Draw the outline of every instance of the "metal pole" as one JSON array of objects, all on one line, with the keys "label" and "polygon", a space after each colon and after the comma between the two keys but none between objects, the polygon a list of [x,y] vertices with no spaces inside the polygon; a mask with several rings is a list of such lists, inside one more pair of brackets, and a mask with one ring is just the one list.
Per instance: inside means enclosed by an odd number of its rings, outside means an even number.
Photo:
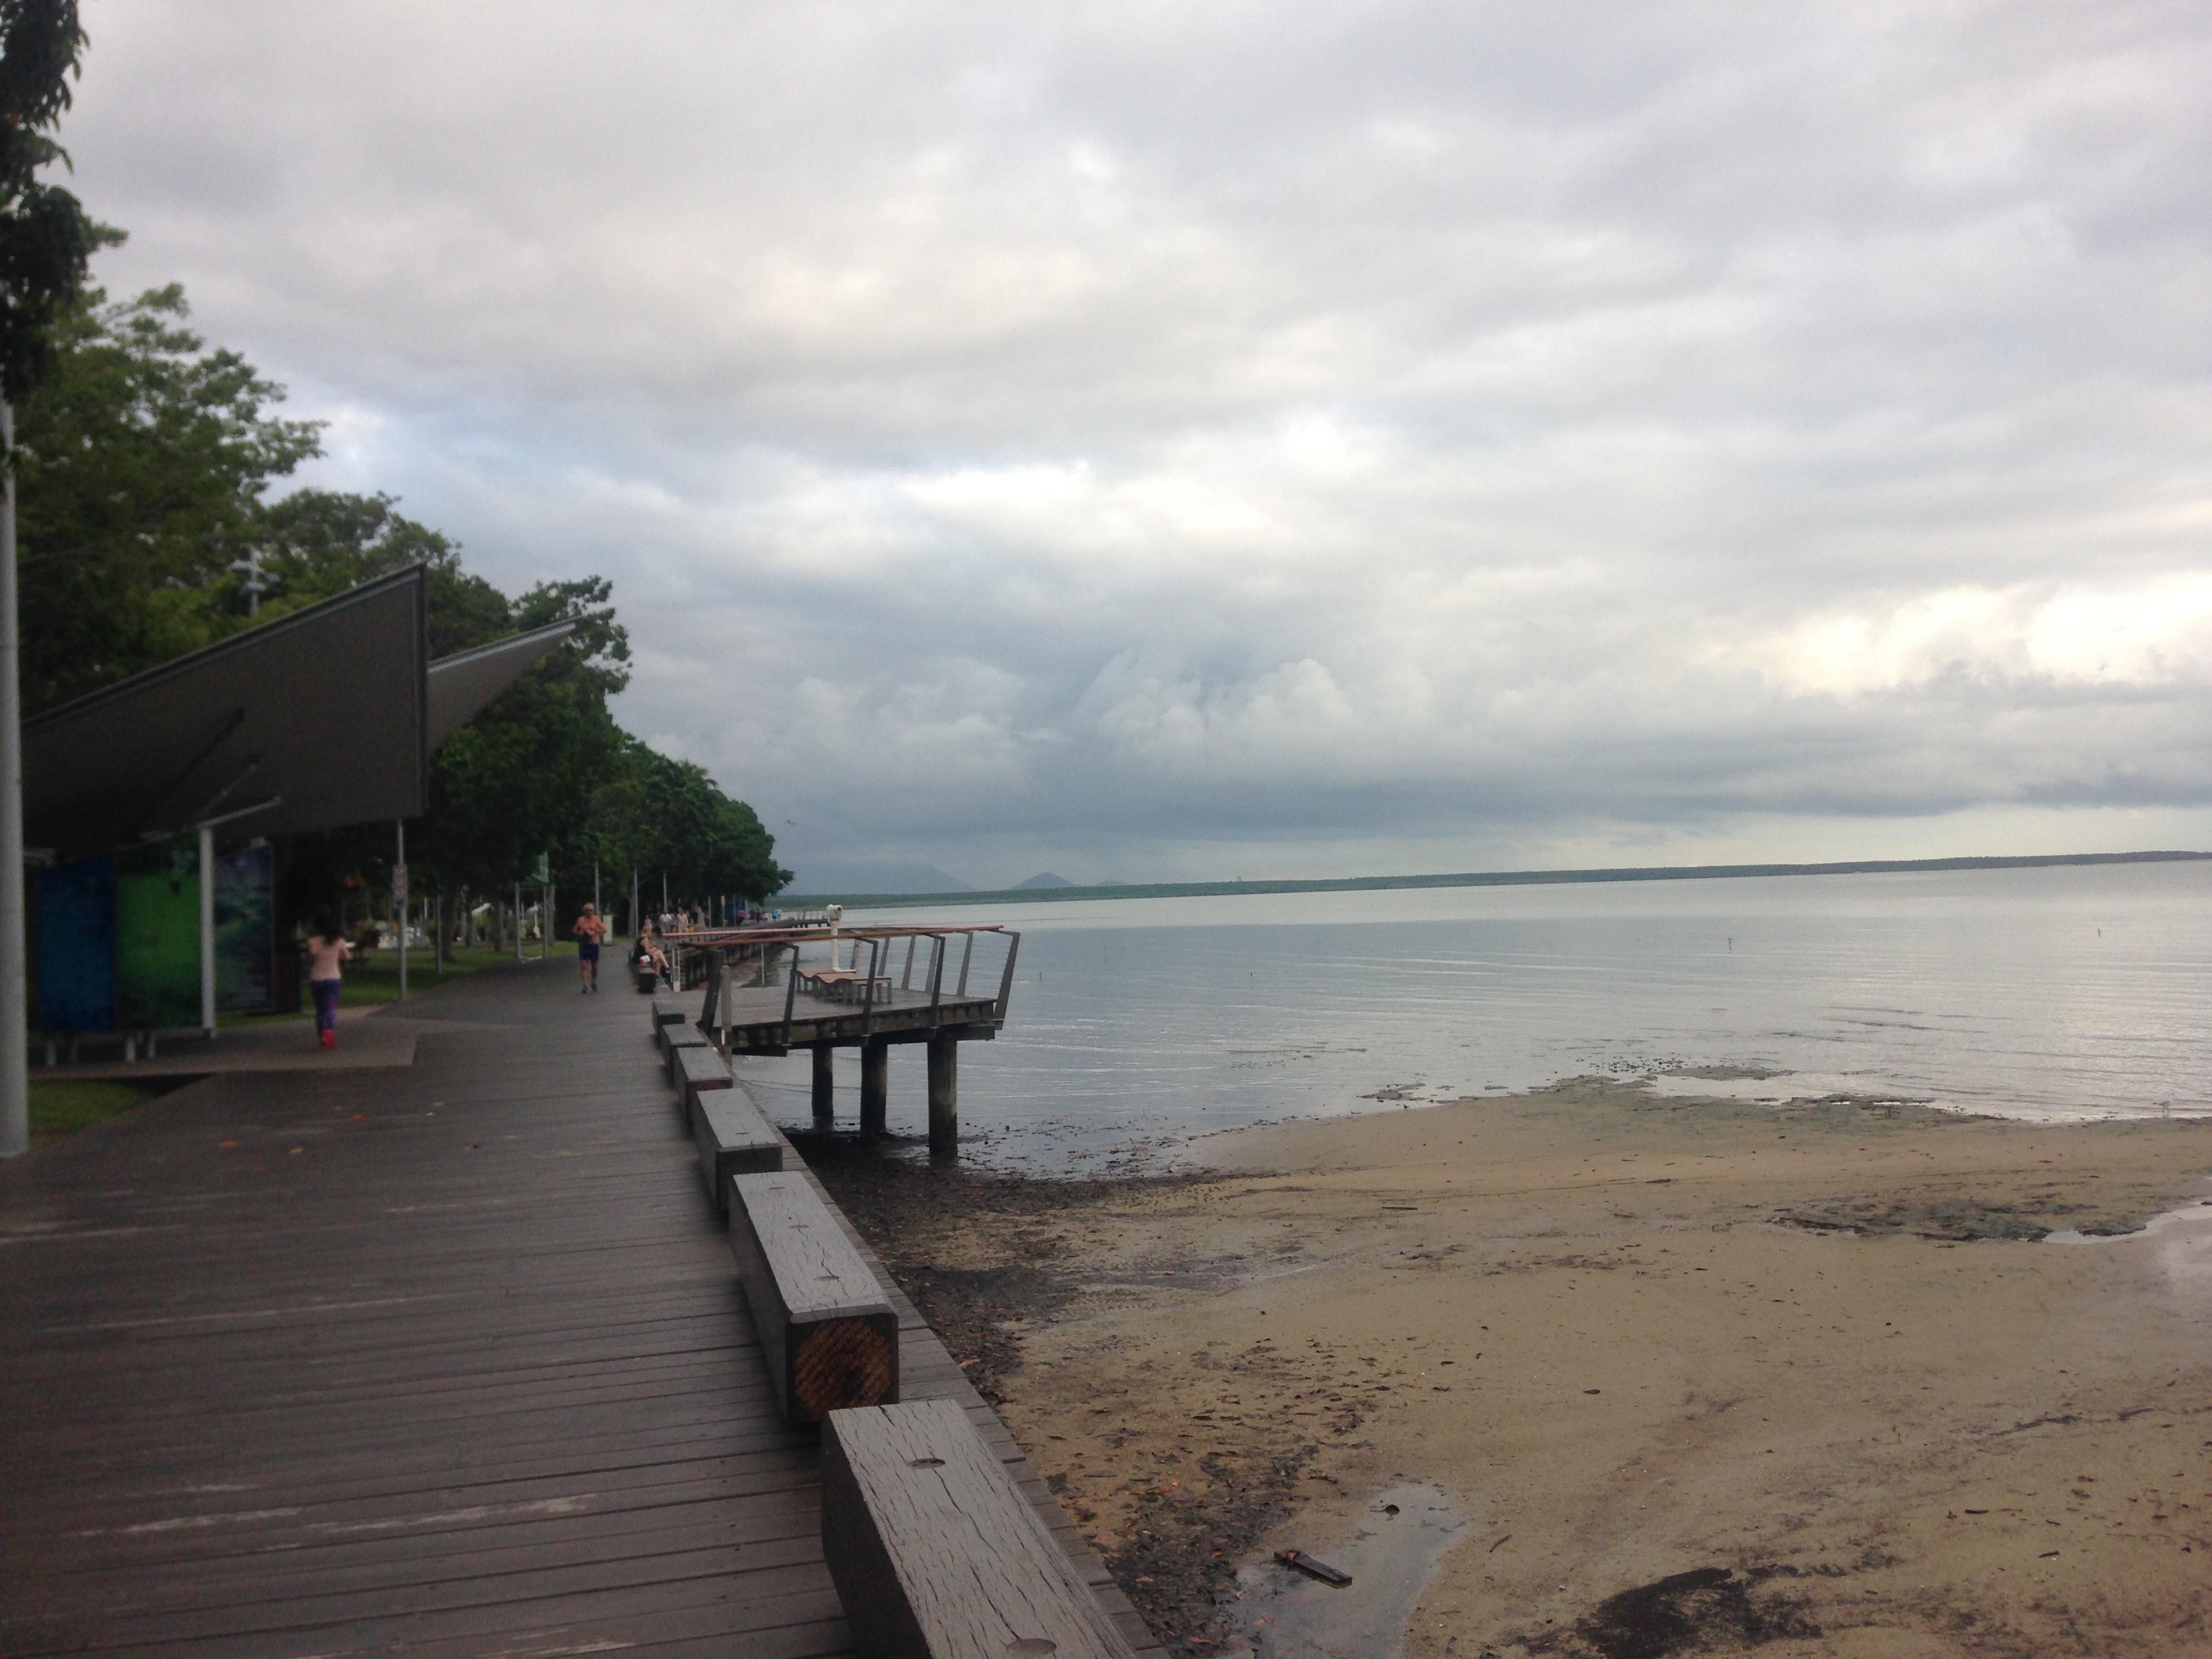
[{"label": "metal pole", "polygon": [[404,820],[396,820],[396,865],[395,921],[398,929],[398,1000],[404,1002],[408,988],[408,911],[410,897],[407,877]]},{"label": "metal pole", "polygon": [[13,411],[7,401],[0,400],[0,1156],[15,1156],[28,1150],[28,1020],[24,902],[25,866],[21,812],[21,766],[15,531],[15,488],[12,466]]},{"label": "metal pole", "polygon": [[214,830],[204,823],[198,830],[199,872],[199,957],[201,1027],[211,1040],[216,1031],[216,969]]},{"label": "metal pole", "polygon": [[515,960],[519,963],[524,960],[522,939],[522,914],[520,884],[518,880],[514,886],[514,951]]}]

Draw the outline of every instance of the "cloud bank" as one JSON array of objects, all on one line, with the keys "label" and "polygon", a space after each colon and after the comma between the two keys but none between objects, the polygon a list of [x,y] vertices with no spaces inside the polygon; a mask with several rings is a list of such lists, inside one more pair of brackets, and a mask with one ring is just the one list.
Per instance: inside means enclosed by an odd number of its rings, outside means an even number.
[{"label": "cloud bank", "polygon": [[396,491],[497,580],[608,573],[640,650],[624,719],[757,803],[800,872],[919,859],[989,884],[1048,866],[1082,879],[2212,844],[2212,15],[2182,3],[1871,4],[1812,13],[1744,3],[1591,7],[800,5],[364,4],[339,8],[102,0],[70,140],[88,204],[133,234],[104,272],[112,286],[183,279],[210,336],[243,348],[333,427],[315,483]]}]

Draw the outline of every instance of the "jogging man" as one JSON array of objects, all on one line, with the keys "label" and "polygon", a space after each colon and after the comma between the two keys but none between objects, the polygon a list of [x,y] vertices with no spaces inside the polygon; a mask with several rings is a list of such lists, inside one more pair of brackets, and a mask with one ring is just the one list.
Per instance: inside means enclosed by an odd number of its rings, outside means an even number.
[{"label": "jogging man", "polygon": [[595,904],[586,902],[573,928],[579,945],[580,976],[582,994],[594,993],[598,988],[598,969],[601,942],[606,933],[605,922],[598,915]]}]

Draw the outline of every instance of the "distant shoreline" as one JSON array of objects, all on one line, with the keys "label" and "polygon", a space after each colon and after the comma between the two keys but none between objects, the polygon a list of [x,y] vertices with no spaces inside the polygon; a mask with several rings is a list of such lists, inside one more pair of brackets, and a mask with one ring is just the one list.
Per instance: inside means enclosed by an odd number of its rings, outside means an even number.
[{"label": "distant shoreline", "polygon": [[928,893],[793,893],[779,896],[780,905],[811,906],[834,902],[853,908],[1078,902],[1133,898],[1171,898],[1674,880],[1995,870],[2212,860],[2212,851],[2160,850],[2127,853],[1855,860],[1822,863],[1722,865],[1358,877],[1333,879],[1134,884]]}]

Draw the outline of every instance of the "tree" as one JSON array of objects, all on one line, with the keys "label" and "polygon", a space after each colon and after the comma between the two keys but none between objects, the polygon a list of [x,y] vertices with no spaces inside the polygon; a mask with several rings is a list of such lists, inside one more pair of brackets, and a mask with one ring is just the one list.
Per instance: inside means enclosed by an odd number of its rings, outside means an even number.
[{"label": "tree", "polygon": [[78,59],[86,42],[75,0],[0,0],[0,397],[18,402],[40,381],[50,357],[50,317],[82,287],[89,256],[102,237],[72,193],[37,177],[46,167],[69,158],[50,131],[72,101],[70,82],[81,73]]},{"label": "tree", "polygon": [[246,623],[229,567],[260,535],[265,490],[319,451],[319,422],[280,418],[270,411],[285,394],[235,351],[211,349],[185,325],[190,312],[174,284],[114,305],[97,289],[83,291],[52,320],[50,374],[27,395],[20,411],[18,471],[21,488],[21,601],[27,619],[22,670],[26,705],[34,712],[199,647]]}]

